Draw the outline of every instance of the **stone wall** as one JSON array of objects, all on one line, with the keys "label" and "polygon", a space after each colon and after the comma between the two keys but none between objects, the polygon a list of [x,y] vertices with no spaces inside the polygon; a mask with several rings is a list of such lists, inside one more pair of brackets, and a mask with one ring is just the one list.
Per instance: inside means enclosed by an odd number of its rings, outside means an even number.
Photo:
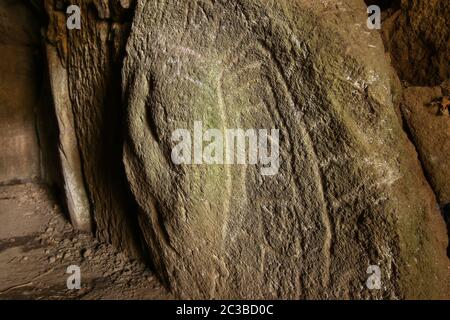
[{"label": "stone wall", "polygon": [[[122,161],[122,150],[124,129],[124,107],[121,103],[120,71],[122,65],[123,51],[131,15],[131,5],[126,1],[110,1],[111,7],[107,1],[60,1],[46,0],[45,7],[49,16],[49,26],[47,32],[47,48],[49,64],[58,67],[61,76],[52,80],[57,84],[63,80],[68,83],[64,89],[64,106],[60,109],[71,114],[61,119],[60,126],[68,127],[73,126],[73,134],[66,138],[74,141],[67,141],[67,147],[73,155],[72,160],[68,161],[68,171],[80,176],[72,180],[74,198],[78,199],[87,198],[74,204],[74,216],[85,217],[88,209],[93,221],[92,227],[100,239],[112,243],[122,250],[126,250],[134,256],[139,256],[141,247],[140,234],[137,224],[137,210],[127,184]],[[69,4],[79,5],[82,12],[82,29],[68,32],[66,25],[66,9]],[[53,91],[55,97],[60,96],[60,92]]]},{"label": "stone wall", "polygon": [[22,181],[38,180],[41,176],[40,152],[36,124],[36,108],[39,103],[41,78],[39,69],[40,47],[40,28],[38,19],[27,5],[22,1],[2,0],[0,4],[0,143],[2,147],[0,155],[0,184]]}]

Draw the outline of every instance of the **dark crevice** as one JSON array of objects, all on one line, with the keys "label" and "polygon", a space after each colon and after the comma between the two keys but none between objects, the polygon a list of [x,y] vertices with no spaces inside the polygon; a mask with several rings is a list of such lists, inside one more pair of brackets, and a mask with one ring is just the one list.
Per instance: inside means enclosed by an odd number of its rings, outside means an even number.
[{"label": "dark crevice", "polygon": [[432,180],[427,171],[423,163],[422,155],[421,154],[416,145],[416,143],[412,133],[409,127],[405,118],[403,107],[404,106],[400,106],[401,120],[401,125],[408,139],[411,143],[417,155],[417,158],[419,162],[424,176],[427,182],[430,186],[436,198],[437,198],[437,196],[433,188],[432,187]]},{"label": "dark crevice", "polygon": [[0,252],[11,248],[20,247],[22,252],[28,252],[34,249],[41,248],[45,246],[36,238],[40,235],[36,233],[37,234],[32,234],[24,236],[10,238],[0,239]]},{"label": "dark crevice", "polygon": [[384,11],[389,9],[393,9],[395,10],[400,9],[401,5],[401,0],[365,0],[365,2],[367,6],[374,5],[378,5],[382,11]]},{"label": "dark crevice", "polygon": [[447,203],[447,204],[443,206],[441,210],[442,210],[447,227],[447,232],[449,236],[449,241],[447,249],[447,255],[449,259],[450,257],[450,203]]},{"label": "dark crevice", "polygon": [[400,106],[401,122],[402,127],[404,132],[405,132],[408,139],[414,148],[417,155],[417,158],[421,167],[421,170],[427,182],[435,197],[437,206],[441,209],[440,210],[447,227],[448,243],[447,251],[447,255],[450,259],[450,203],[439,207],[438,203],[438,197],[436,192],[433,186],[432,179],[429,174],[425,167],[422,156],[416,145],[416,143],[412,133],[409,127],[405,118],[404,112],[404,106]]},{"label": "dark crevice", "polygon": [[[35,114],[36,130],[40,148],[40,159],[43,182],[47,185],[50,192],[61,206],[63,216],[66,221],[70,221],[69,209],[66,200],[64,189],[64,179],[62,173],[62,166],[59,154],[59,131],[58,122],[52,95],[48,61],[46,57],[45,39],[43,37],[40,44],[38,61],[40,78],[40,93],[39,102],[35,108]],[[48,27],[49,19],[47,14],[44,9],[44,0],[31,0],[30,5],[39,20],[42,31]]]}]

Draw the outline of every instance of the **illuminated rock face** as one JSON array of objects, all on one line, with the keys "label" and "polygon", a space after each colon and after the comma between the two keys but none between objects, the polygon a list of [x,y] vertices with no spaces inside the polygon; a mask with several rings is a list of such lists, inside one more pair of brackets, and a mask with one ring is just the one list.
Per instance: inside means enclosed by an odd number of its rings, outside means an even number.
[{"label": "illuminated rock face", "polygon": [[[139,1],[136,5],[122,76],[127,128],[124,159],[128,181],[140,208],[139,224],[157,271],[177,295],[190,298],[361,298],[443,297],[448,293],[448,261],[445,255],[446,232],[433,195],[423,176],[416,154],[401,128],[392,105],[392,76],[378,32],[365,30],[366,12],[362,1],[350,1],[330,8],[318,1],[199,1]],[[280,168],[275,176],[261,176],[258,166],[238,165],[176,165],[171,161],[172,133],[179,128],[191,130],[195,121],[201,121],[206,128],[280,129]],[[382,290],[369,290],[366,286],[368,265],[378,265],[381,271]]]}]

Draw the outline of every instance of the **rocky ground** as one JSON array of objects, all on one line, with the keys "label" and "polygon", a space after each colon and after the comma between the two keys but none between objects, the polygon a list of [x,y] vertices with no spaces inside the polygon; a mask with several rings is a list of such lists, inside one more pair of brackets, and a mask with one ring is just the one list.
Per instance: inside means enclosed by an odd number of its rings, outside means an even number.
[{"label": "rocky ground", "polygon": [[[0,187],[0,217],[2,222],[0,226],[0,299],[170,299],[170,295],[161,285],[149,269],[143,263],[129,260],[125,254],[118,252],[110,245],[98,242],[89,235],[75,232],[62,213],[61,209],[46,187],[34,184],[17,185]],[[71,275],[66,273],[69,265],[79,265],[81,272],[81,290],[68,290],[66,284],[67,278]]]}]

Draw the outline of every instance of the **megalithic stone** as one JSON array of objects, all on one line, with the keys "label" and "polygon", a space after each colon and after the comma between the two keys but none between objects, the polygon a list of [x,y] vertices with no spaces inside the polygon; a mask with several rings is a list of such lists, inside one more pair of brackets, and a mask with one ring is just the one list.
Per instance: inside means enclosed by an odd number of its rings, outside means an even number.
[{"label": "megalithic stone", "polygon": [[63,65],[55,47],[51,45],[46,46],[51,88],[53,98],[53,102],[58,125],[59,137],[58,153],[60,158],[64,189],[65,200],[69,213],[71,222],[74,228],[81,231],[88,232],[92,232],[92,221],[90,211],[89,202],[84,183],[82,172],[82,168],[77,139],[74,126],[74,118],[69,93],[69,86],[67,72]]},{"label": "megalithic stone", "polygon": [[[424,177],[414,149],[403,132],[392,105],[392,73],[378,32],[366,29],[367,12],[363,0],[353,0],[331,5],[321,1],[291,0],[270,1],[250,0],[218,1],[138,0],[123,71],[123,89],[127,112],[128,138],[124,147],[124,160],[131,189],[140,206],[140,224],[158,274],[178,296],[189,298],[415,298],[448,296],[449,262],[446,256],[446,231],[433,194]],[[202,121],[205,128],[275,128],[280,130],[280,166],[277,176],[261,176],[257,166],[239,165],[174,165],[171,160],[171,132],[180,128],[191,130],[194,121]],[[375,286],[366,286],[371,270],[380,270]]]}]

